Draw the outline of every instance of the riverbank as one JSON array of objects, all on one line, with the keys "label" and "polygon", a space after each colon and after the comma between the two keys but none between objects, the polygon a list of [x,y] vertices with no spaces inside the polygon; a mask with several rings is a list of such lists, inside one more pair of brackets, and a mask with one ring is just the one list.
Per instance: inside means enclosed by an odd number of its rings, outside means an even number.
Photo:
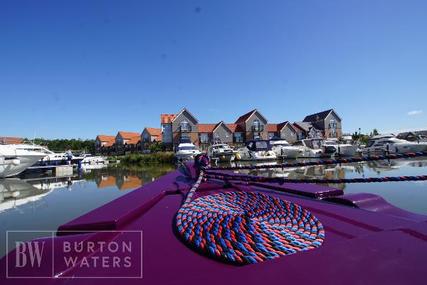
[{"label": "riverbank", "polygon": [[135,153],[129,154],[122,156],[115,157],[112,159],[119,162],[116,165],[116,166],[128,168],[136,168],[149,166],[160,165],[173,165],[175,158],[173,152],[157,152],[153,153],[145,154]]}]

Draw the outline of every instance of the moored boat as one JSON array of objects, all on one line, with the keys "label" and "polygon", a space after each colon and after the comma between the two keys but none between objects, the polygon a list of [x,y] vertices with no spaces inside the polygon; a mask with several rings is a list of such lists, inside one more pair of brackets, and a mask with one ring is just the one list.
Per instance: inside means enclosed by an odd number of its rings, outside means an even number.
[{"label": "moored boat", "polygon": [[234,161],[236,152],[227,144],[222,143],[218,143],[210,146],[208,148],[207,154],[211,160],[221,162],[227,162]]},{"label": "moored boat", "polygon": [[175,154],[177,161],[183,161],[190,160],[194,159],[195,156],[201,153],[200,151],[193,143],[189,142],[184,142],[186,143],[180,143],[177,148]]},{"label": "moored boat", "polygon": [[290,158],[298,158],[303,150],[303,146],[293,146],[289,144],[286,140],[270,140],[270,143],[272,147],[272,149],[278,157],[287,159]]},{"label": "moored boat", "polygon": [[329,139],[324,141],[322,145],[322,149],[323,153],[327,156],[344,156],[349,157],[354,156],[357,152],[357,146],[347,143],[342,143],[337,140]]},{"label": "moored boat", "polygon": [[10,177],[15,176],[21,173],[34,164],[42,158],[46,156],[46,154],[35,151],[25,145],[15,145],[0,145],[0,178]]},{"label": "moored boat", "polygon": [[237,160],[250,161],[255,161],[276,160],[277,156],[272,149],[269,140],[254,140],[246,143],[246,146],[237,150],[236,157]]},{"label": "moored boat", "polygon": [[427,142],[417,141],[419,142],[413,142],[397,138],[392,135],[378,135],[380,136],[375,136],[369,139],[368,143],[365,147],[361,149],[362,155],[376,154],[391,153],[395,153],[399,154],[401,153],[418,152],[427,151]]}]

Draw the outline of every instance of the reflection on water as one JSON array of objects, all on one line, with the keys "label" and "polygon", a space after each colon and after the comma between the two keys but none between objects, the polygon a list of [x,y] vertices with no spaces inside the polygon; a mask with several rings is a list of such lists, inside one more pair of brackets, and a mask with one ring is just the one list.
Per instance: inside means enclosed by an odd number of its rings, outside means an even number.
[{"label": "reflection on water", "polygon": [[[347,178],[397,176],[406,176],[427,175],[427,158],[416,158],[412,159],[390,160],[343,164],[339,165],[325,165],[302,167],[296,167],[272,169],[248,170],[242,170],[236,171],[240,173],[270,177],[280,177],[294,179],[310,179],[314,178],[323,179],[340,179]],[[408,182],[369,183],[341,184],[330,184],[329,186],[345,190],[345,194],[365,192],[380,195],[395,206],[411,211],[420,213],[427,214],[427,181]],[[263,163],[266,164],[278,164],[275,162]],[[240,163],[236,165],[247,165],[248,163],[242,164]],[[296,162],[291,160],[289,163]]]},{"label": "reflection on water", "polygon": [[[0,256],[5,255],[5,239],[6,231],[17,230],[56,230],[58,226],[135,189],[146,183],[150,182],[174,169],[173,167],[161,166],[132,171],[115,168],[93,169],[83,173],[69,177],[29,177],[6,179],[0,179]],[[42,233],[35,233],[28,238],[33,238],[45,235]]]}]

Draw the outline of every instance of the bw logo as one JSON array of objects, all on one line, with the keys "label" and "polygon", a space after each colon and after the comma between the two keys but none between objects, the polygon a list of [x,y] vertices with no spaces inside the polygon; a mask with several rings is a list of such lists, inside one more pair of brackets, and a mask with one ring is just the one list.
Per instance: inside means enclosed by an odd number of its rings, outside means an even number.
[{"label": "bw logo", "polygon": [[16,242],[16,250],[15,265],[17,268],[28,267],[40,267],[42,262],[43,254],[45,246],[45,242],[39,242],[36,241],[32,242]]}]

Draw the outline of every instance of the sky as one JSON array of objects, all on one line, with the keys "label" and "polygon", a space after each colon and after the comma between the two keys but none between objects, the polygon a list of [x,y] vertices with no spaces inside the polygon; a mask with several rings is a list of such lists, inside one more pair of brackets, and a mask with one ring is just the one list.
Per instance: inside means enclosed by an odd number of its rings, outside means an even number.
[{"label": "sky", "polygon": [[118,130],[141,132],[144,127],[160,127],[160,113],[176,113],[186,106],[202,123],[233,122],[242,114],[256,108],[271,122],[300,121],[308,114],[332,108],[342,117],[344,132],[353,132],[360,128],[364,133],[376,128],[383,132],[413,129],[427,129],[427,0],[335,0],[280,0],[276,1],[258,0],[172,1],[156,0],[122,1],[94,0],[46,1],[0,0],[0,135],[7,136],[58,138],[94,138],[98,134],[116,134]]}]

